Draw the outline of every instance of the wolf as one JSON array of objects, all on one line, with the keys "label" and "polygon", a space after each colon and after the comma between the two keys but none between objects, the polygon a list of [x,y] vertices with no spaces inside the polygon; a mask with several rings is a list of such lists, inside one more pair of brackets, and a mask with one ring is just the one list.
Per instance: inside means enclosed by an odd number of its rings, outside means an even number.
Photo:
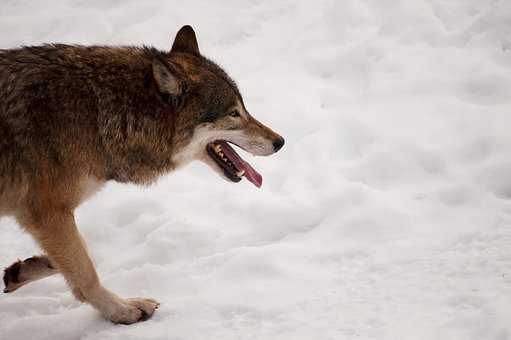
[{"label": "wolf", "polygon": [[11,216],[31,235],[42,249],[43,254],[16,262],[4,270],[5,293],[10,293],[30,282],[58,273],[62,274],[77,299],[94,307],[107,319],[115,323],[131,324],[151,317],[159,303],[148,298],[121,298],[102,285],[75,222],[74,210],[109,181],[147,185],[159,177],[196,160],[205,163],[225,180],[236,183],[244,178],[260,188],[263,177],[234,150],[236,146],[254,155],[269,156],[284,146],[284,138],[249,115],[237,85],[222,68],[201,54],[194,30],[188,24],[179,30],[169,51],[161,51],[151,47],[121,47],[51,44],[0,50],[0,216]]}]

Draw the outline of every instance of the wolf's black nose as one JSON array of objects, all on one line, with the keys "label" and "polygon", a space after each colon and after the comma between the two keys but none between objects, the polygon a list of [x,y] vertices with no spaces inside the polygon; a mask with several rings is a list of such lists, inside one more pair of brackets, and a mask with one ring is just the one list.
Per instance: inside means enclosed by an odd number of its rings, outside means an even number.
[{"label": "wolf's black nose", "polygon": [[285,142],[284,138],[280,137],[273,141],[273,143],[274,151],[276,152],[282,148]]}]

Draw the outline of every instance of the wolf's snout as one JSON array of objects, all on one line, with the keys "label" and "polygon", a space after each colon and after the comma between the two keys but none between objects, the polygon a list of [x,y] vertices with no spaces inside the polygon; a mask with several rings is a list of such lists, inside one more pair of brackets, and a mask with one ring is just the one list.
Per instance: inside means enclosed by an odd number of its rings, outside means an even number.
[{"label": "wolf's snout", "polygon": [[285,142],[284,138],[279,136],[278,138],[274,140],[272,144],[273,144],[274,152],[276,152],[280,150],[283,146],[285,143]]}]

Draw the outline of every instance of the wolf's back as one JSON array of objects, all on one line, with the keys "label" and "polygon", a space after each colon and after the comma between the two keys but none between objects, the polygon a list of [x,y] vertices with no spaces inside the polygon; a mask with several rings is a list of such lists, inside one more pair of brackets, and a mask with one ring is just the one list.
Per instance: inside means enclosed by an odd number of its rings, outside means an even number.
[{"label": "wolf's back", "polygon": [[48,139],[42,137],[49,132],[51,113],[50,103],[52,95],[51,88],[57,83],[64,73],[65,66],[61,65],[57,56],[58,46],[47,45],[38,47],[25,47],[8,50],[0,50],[0,192],[11,191],[21,184],[29,171],[37,172],[38,160],[32,156],[39,150],[43,150],[48,148],[50,144]]}]

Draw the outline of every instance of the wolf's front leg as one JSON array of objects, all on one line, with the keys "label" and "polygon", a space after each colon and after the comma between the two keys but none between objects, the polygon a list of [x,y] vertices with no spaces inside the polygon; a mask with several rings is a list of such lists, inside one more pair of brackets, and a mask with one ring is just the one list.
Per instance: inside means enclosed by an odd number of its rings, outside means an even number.
[{"label": "wolf's front leg", "polygon": [[58,273],[58,271],[50,262],[46,256],[34,256],[21,261],[17,261],[5,269],[3,279],[5,286],[4,293],[10,293],[29,283]]},{"label": "wolf's front leg", "polygon": [[77,299],[90,304],[97,309],[108,319],[116,323],[131,324],[151,317],[158,305],[155,300],[138,298],[132,299],[123,299],[109,291],[100,284],[99,279],[91,259],[88,254],[85,244],[78,231],[75,224],[73,213],[55,209],[50,211],[46,209],[45,213],[27,214],[18,217],[19,222],[30,232],[42,247],[51,262],[65,278]]}]

